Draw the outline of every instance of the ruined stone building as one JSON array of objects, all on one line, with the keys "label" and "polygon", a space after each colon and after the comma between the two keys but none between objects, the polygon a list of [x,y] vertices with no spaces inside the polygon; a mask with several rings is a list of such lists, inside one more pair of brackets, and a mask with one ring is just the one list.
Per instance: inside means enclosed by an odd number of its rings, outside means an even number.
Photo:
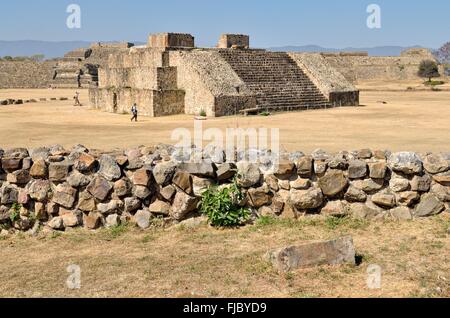
[{"label": "ruined stone building", "polygon": [[244,35],[222,35],[217,48],[196,48],[193,36],[186,34],[165,33],[150,35],[147,46],[133,47],[118,53],[111,54],[107,63],[98,69],[99,86],[91,88],[89,93],[92,106],[110,112],[127,113],[133,103],[137,103],[141,114],[154,117],[184,113],[196,115],[204,112],[209,116],[221,116],[238,114],[241,110],[270,111],[283,111],[326,108],[337,106],[351,106],[359,104],[359,92],[345,77],[329,64],[321,54],[310,54],[275,52],[250,48],[249,37]]},{"label": "ruined stone building", "polygon": [[87,88],[91,86],[96,86],[98,82],[98,68],[106,65],[110,54],[122,52],[133,46],[131,43],[94,43],[88,48],[82,48],[71,51],[65,54],[63,58],[57,61],[53,75],[51,86],[55,88]]}]

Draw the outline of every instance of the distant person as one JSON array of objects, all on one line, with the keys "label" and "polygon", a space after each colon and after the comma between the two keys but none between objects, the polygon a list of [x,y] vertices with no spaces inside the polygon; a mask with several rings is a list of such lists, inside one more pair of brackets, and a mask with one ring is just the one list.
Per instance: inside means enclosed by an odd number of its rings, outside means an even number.
[{"label": "distant person", "polygon": [[131,112],[133,116],[131,119],[132,122],[134,119],[136,123],[138,120],[138,112],[137,105],[138,104],[134,103],[131,109]]},{"label": "distant person", "polygon": [[81,102],[80,104],[79,96],[79,92],[78,91],[75,93],[74,100],[75,101],[74,106],[82,106]]}]

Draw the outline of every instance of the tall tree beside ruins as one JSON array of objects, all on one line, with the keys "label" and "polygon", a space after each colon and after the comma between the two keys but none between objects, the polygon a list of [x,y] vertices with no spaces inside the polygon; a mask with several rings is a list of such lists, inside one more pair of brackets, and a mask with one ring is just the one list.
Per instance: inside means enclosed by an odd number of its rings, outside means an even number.
[{"label": "tall tree beside ruins", "polygon": [[437,63],[431,60],[425,60],[420,63],[418,74],[419,77],[427,78],[430,83],[432,78],[440,77],[439,70]]}]

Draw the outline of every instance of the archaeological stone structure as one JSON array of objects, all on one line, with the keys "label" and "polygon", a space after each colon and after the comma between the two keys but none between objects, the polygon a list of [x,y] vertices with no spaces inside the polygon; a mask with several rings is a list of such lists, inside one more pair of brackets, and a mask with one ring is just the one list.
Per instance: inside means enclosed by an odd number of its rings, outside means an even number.
[{"label": "archaeological stone structure", "polygon": [[0,223],[2,231],[34,231],[35,227],[43,226],[50,230],[61,230],[81,226],[91,229],[125,223],[135,224],[144,229],[149,228],[155,219],[168,224],[183,222],[199,216],[198,205],[205,190],[214,185],[229,186],[235,179],[246,198],[237,204],[250,210],[254,219],[263,216],[271,216],[275,218],[295,218],[317,214],[327,217],[350,217],[374,221],[390,219],[398,221],[433,216],[443,213],[450,213],[450,153],[420,154],[409,152],[392,153],[384,151],[366,149],[333,153],[317,150],[309,155],[299,152],[280,154],[278,165],[269,151],[258,151],[260,160],[256,163],[250,162],[245,152],[234,151],[232,155],[216,147],[206,147],[198,152],[202,156],[195,156],[195,160],[173,146],[161,145],[106,152],[88,149],[80,145],[67,149],[57,145],[32,149],[19,148],[0,151]]},{"label": "archaeological stone structure", "polygon": [[90,89],[90,102],[94,108],[117,113],[128,113],[132,104],[137,103],[141,114],[154,117],[184,113],[196,115],[204,112],[209,116],[221,116],[238,114],[244,110],[257,112],[268,111],[284,111],[328,108],[338,106],[354,106],[359,104],[359,91],[335,69],[320,54],[303,54],[280,52],[271,52],[260,49],[251,49],[249,36],[228,34],[222,35],[216,48],[195,48],[195,38],[188,34],[163,33],[150,35],[147,46],[133,47],[123,52],[111,54],[108,62],[98,69],[99,85]]}]

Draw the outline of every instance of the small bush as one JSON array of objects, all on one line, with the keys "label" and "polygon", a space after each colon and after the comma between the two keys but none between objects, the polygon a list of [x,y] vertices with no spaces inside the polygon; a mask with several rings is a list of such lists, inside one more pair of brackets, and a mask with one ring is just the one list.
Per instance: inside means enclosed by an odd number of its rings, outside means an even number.
[{"label": "small bush", "polygon": [[12,223],[13,223],[19,220],[20,216],[20,210],[22,209],[22,205],[17,203],[14,203],[11,208],[10,213],[10,219]]},{"label": "small bush", "polygon": [[423,85],[434,86],[443,85],[446,83],[443,81],[427,81],[423,83],[425,84]]},{"label": "small bush", "polygon": [[271,115],[271,113],[267,111],[260,113],[261,116],[267,117]]},{"label": "small bush", "polygon": [[206,111],[202,109],[203,110],[201,110],[199,115],[202,117],[207,117]]},{"label": "small bush", "polygon": [[203,194],[199,209],[204,214],[208,217],[210,224],[216,227],[232,227],[241,225],[249,219],[250,213],[248,209],[239,206],[238,203],[244,199],[244,196],[235,178],[233,184],[229,187],[225,187],[221,189],[217,187],[211,187]]},{"label": "small bush", "polygon": [[440,76],[439,71],[439,69],[437,63],[431,60],[425,60],[420,63],[418,74],[419,77],[428,78],[428,82],[429,82],[433,81],[430,79],[435,78]]}]

